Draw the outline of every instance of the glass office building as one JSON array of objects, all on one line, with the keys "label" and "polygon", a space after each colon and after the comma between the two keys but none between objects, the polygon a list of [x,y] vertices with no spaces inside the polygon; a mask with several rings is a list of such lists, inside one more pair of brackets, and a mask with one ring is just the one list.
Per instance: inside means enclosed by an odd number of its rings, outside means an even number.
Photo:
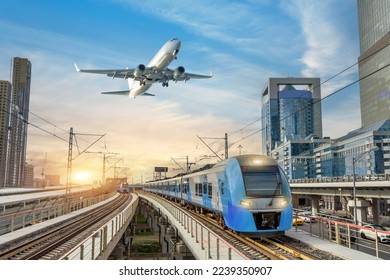
[{"label": "glass office building", "polygon": [[26,157],[28,120],[30,97],[31,73],[32,67],[31,63],[27,58],[14,57],[12,67],[12,82],[11,101],[10,116],[8,134],[6,174],[4,186],[11,187],[20,187],[24,185],[24,172]]},{"label": "glass office building", "polygon": [[[355,130],[339,138],[335,139],[324,138],[320,139],[313,137],[311,139],[299,140],[287,140],[272,150],[271,155],[279,164],[282,167],[289,179],[323,178],[324,177],[340,177],[353,174],[352,165],[353,158],[359,158],[355,164],[355,174],[362,176],[381,175],[390,174],[390,119],[367,127]],[[375,145],[380,149],[376,151],[371,150]]]},{"label": "glass office building", "polygon": [[11,106],[11,92],[12,86],[9,81],[0,81],[0,188],[4,187],[7,175],[7,166],[8,144],[8,137],[10,118],[10,114],[9,114]]},{"label": "glass office building", "polygon": [[270,155],[272,150],[279,146],[288,139],[293,140],[305,139],[308,137],[322,137],[321,105],[320,80],[319,78],[270,78],[262,93],[261,99],[262,107],[262,128],[263,154]]},{"label": "glass office building", "polygon": [[[378,0],[372,1],[358,0],[359,31],[360,41],[359,73],[361,112],[362,127],[336,139],[330,139],[322,138],[322,133],[317,129],[322,122],[316,118],[321,118],[321,110],[317,110],[314,105],[311,112],[306,112],[307,128],[312,125],[313,131],[305,130],[301,125],[302,119],[295,115],[295,120],[291,119],[293,109],[297,110],[310,97],[304,94],[281,92],[280,85],[282,81],[275,82],[271,80],[263,91],[262,98],[263,152],[276,159],[290,179],[336,177],[353,174],[353,160],[358,159],[355,163],[355,174],[367,177],[374,175],[390,174],[390,15],[390,0]],[[308,90],[314,93],[312,105],[316,104],[315,100],[316,96],[314,90]],[[296,133],[298,126],[300,131],[305,131],[301,135]],[[375,151],[371,150],[376,146],[380,149]],[[295,84],[292,82],[284,84]]]},{"label": "glass office building", "polygon": [[390,24],[390,0],[378,0],[372,1],[362,0],[358,0],[358,12],[359,26],[360,48],[359,67],[360,87],[361,118],[363,128],[390,118]]}]

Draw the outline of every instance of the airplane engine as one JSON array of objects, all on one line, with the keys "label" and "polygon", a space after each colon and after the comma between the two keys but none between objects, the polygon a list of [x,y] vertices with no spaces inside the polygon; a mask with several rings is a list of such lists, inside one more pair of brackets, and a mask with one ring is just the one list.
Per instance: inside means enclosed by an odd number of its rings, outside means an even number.
[{"label": "airplane engine", "polygon": [[137,77],[138,77],[142,76],[146,68],[146,66],[142,64],[140,64],[135,68],[134,72],[134,76]]},{"label": "airplane engine", "polygon": [[185,72],[185,68],[182,66],[178,66],[180,67],[177,67],[174,71],[173,75],[174,79],[178,79],[182,77],[183,76]]}]

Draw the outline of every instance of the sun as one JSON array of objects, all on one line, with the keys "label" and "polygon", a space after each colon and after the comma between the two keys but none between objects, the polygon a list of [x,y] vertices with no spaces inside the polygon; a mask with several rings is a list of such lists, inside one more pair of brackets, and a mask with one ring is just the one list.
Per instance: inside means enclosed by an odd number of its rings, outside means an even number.
[{"label": "sun", "polygon": [[92,174],[90,172],[86,171],[77,171],[76,173],[75,171],[72,177],[73,177],[73,182],[77,184],[84,184],[91,183],[92,179]]}]

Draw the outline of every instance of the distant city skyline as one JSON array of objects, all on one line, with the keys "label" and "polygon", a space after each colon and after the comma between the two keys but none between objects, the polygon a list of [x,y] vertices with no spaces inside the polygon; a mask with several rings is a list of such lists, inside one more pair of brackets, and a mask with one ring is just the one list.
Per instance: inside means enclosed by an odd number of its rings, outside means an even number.
[{"label": "distant city skyline", "polygon": [[[211,155],[210,150],[198,140],[197,136],[221,138],[228,132],[231,145],[229,155],[252,153],[261,153],[260,96],[262,87],[269,77],[319,77],[323,82],[357,62],[359,51],[356,0],[309,2],[302,0],[262,1],[256,4],[244,1],[213,1],[206,4],[183,1],[141,1],[58,2],[49,3],[41,2],[21,1],[1,4],[6,12],[0,21],[0,80],[9,80],[10,59],[16,56],[28,58],[34,66],[32,78],[27,160],[39,172],[47,152],[46,170],[48,174],[61,174],[62,181],[66,178],[67,142],[69,138],[69,128],[73,127],[77,134],[108,134],[88,150],[94,153],[80,155],[73,161],[73,172],[90,172],[90,180],[99,180],[102,176],[102,152],[118,153],[118,157],[107,160],[107,177],[113,176],[113,162],[130,168],[129,180],[139,181],[151,178],[155,166],[178,167],[171,159],[189,156],[191,162],[197,162],[205,155]],[[187,71],[196,72],[210,69],[214,76],[211,80],[172,84],[167,88],[157,86],[153,89],[156,97],[129,100],[125,98],[99,95],[100,91],[126,90],[126,83],[122,80],[76,74],[74,62],[83,67],[102,68],[116,68],[131,67],[147,62],[163,43],[172,38],[181,38],[182,47],[174,66],[185,65]],[[322,102],[324,136],[337,137],[360,127],[359,87],[355,84]],[[357,66],[320,86],[325,97],[358,79]],[[78,135],[80,151],[95,141],[96,137]],[[212,148],[223,153],[223,140],[208,140]],[[74,147],[75,156],[80,152]],[[202,159],[198,165],[208,162]]]}]

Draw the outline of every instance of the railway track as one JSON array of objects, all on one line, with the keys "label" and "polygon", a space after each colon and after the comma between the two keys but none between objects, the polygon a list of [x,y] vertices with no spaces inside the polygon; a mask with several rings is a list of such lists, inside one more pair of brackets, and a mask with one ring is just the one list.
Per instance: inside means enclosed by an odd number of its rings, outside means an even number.
[{"label": "railway track", "polygon": [[318,258],[298,248],[294,248],[293,246],[284,244],[283,242],[268,238],[264,238],[257,240],[247,237],[242,236],[232,231],[224,229],[208,217],[203,216],[205,215],[196,214],[196,217],[199,219],[219,235],[231,244],[233,244],[235,248],[239,250],[250,259],[255,260],[317,260]]},{"label": "railway track", "polygon": [[[178,203],[166,200],[174,205],[174,206],[179,207],[189,215],[200,221],[216,234],[231,244],[249,259],[256,260],[318,260],[319,258],[300,248],[289,245],[287,241],[281,241],[276,239],[264,238],[257,240],[239,235],[238,233],[225,229],[219,225],[217,221],[204,214],[198,213],[184,208]],[[152,196],[159,199],[165,199],[153,194]],[[285,239],[290,237],[284,236]]]},{"label": "railway track", "polygon": [[0,253],[0,259],[22,260],[33,259],[60,259],[62,255],[74,246],[85,233],[90,233],[91,229],[95,224],[103,221],[107,218],[112,215],[112,212],[126,206],[126,204],[132,197],[128,194],[122,194],[112,201],[75,218],[60,224],[49,230],[30,239],[23,244],[16,245]]}]

